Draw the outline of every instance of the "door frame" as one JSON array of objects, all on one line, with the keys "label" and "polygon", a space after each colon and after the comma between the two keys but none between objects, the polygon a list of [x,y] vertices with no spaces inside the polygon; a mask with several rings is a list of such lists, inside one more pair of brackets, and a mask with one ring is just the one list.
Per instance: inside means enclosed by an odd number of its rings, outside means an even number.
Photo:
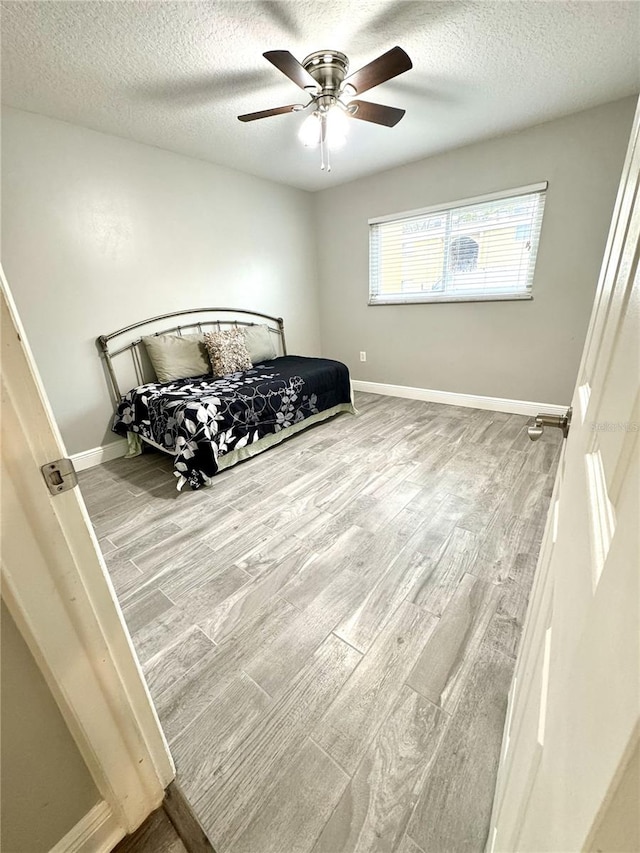
[{"label": "door frame", "polygon": [[2,395],[3,543],[1,555],[2,597],[42,672],[102,797],[99,807],[102,844],[85,849],[108,850],[122,837],[136,829],[163,800],[165,789],[176,776],[173,762],[78,487],[52,496],[39,469],[44,464],[68,456],[41,381],[4,273],[0,267],[2,330]]}]

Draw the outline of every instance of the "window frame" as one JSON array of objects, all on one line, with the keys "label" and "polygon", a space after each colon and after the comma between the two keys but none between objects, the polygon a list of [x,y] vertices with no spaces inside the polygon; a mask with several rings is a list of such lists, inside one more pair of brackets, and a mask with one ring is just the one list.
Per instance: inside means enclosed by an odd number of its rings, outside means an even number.
[{"label": "window frame", "polygon": [[532,239],[531,249],[534,261],[526,291],[515,291],[503,293],[471,294],[452,294],[438,297],[430,296],[429,291],[411,296],[401,292],[396,296],[374,294],[373,289],[371,260],[374,230],[371,226],[391,222],[399,222],[433,214],[441,213],[478,204],[540,193],[544,205],[549,182],[543,181],[537,183],[486,194],[434,205],[418,209],[406,211],[370,218],[368,222],[369,248],[368,261],[369,265],[368,298],[368,306],[468,302],[511,301],[533,300],[532,287],[537,261],[544,214],[543,210],[540,219],[540,229],[536,239]]}]

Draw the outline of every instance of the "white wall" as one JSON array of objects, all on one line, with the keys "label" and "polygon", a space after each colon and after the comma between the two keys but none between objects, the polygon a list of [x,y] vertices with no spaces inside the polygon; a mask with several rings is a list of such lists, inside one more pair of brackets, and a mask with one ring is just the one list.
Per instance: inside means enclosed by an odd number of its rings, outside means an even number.
[{"label": "white wall", "polygon": [[312,200],[307,193],[187,157],[15,109],[4,108],[2,132],[2,262],[69,453],[93,448],[115,438],[109,431],[112,408],[95,344],[96,336],[150,316],[184,308],[215,306],[251,308],[284,318],[290,352],[317,356],[320,345]]},{"label": "white wall", "polygon": [[[345,361],[355,379],[470,394],[568,405],[572,394],[637,99],[629,98],[512,134],[456,150],[324,191],[316,195],[323,355]],[[368,219],[544,181],[549,183],[533,290],[534,301],[368,306]],[[359,351],[367,351],[367,363],[359,362]]]},{"label": "white wall", "polygon": [[1,646],[2,651],[1,716],[2,720],[0,765],[2,789],[1,814],[1,849],[7,853],[46,853],[78,823],[101,798],[92,778],[43,677],[3,601],[0,606]]}]

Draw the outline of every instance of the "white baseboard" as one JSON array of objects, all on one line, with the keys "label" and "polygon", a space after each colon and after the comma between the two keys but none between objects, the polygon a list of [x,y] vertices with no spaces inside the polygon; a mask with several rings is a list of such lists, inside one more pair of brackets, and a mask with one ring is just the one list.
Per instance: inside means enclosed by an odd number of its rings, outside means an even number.
[{"label": "white baseboard", "polygon": [[553,404],[456,393],[397,385],[356,380],[352,380],[353,390],[375,394],[405,398],[456,406],[467,407],[523,415],[535,415],[540,412],[559,415],[565,414],[568,405]]},{"label": "white baseboard", "polygon": [[102,801],[97,804],[57,843],[50,853],[109,853],[113,848],[125,835],[125,831],[117,822],[110,807],[106,802]]},{"label": "white baseboard", "polygon": [[108,461],[123,457],[127,451],[127,443],[126,439],[119,439],[102,446],[94,448],[74,454],[70,457],[73,462],[76,471],[82,471]]},{"label": "white baseboard", "polygon": [[[379,383],[357,380],[352,380],[352,389],[374,394],[412,399],[451,405],[530,416],[543,412],[564,416],[568,406],[564,405],[464,394],[399,385]],[[127,443],[125,439],[118,439],[105,445],[70,455],[76,471],[81,471],[111,460],[124,457],[127,451]]]}]

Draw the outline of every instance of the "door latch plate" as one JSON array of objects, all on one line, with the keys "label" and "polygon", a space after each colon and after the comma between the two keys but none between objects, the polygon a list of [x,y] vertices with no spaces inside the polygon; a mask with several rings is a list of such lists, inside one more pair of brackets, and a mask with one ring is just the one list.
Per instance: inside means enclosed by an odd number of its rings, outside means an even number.
[{"label": "door latch plate", "polygon": [[73,488],[78,484],[77,475],[72,460],[67,458],[63,458],[46,464],[41,469],[44,479],[51,494],[56,495]]}]

